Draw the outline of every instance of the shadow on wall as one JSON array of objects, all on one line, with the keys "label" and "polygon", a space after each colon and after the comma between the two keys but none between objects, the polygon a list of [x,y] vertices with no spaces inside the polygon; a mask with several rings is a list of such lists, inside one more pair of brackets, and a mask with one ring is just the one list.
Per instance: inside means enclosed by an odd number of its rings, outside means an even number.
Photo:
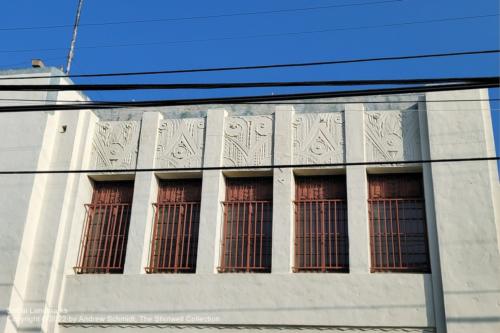
[{"label": "shadow on wall", "polygon": [[[472,317],[446,317],[447,322],[458,323],[472,323],[470,324],[479,323],[493,323],[500,322],[500,315],[498,316]],[[500,295],[500,289],[495,290],[494,288],[490,290],[476,290],[454,291],[448,291],[444,294],[457,295],[481,294],[496,294]]]},{"label": "shadow on wall", "polygon": [[449,317],[447,319],[448,322],[463,323],[485,323],[500,322],[500,316],[492,316],[488,317],[461,317],[457,318]]},{"label": "shadow on wall", "polygon": [[[432,285],[432,279],[424,279],[424,288],[426,308],[426,312],[428,320],[428,325],[431,326],[438,327],[438,321],[441,318],[437,318],[436,313],[436,305],[434,299],[434,289]],[[432,272],[432,268],[431,266],[431,270]]]},{"label": "shadow on wall", "polygon": [[[306,307],[269,307],[247,308],[241,307],[200,309],[185,309],[181,310],[155,311],[142,311],[133,313],[134,315],[149,314],[157,314],[161,312],[168,314],[190,314],[195,313],[208,314],[222,312],[267,312],[271,311],[275,312],[286,311],[284,312],[295,311],[307,311],[330,310],[355,310],[366,309],[370,310],[389,309],[412,308],[423,308],[427,305],[421,304],[394,304],[392,305],[378,305],[364,306],[360,305],[344,306],[334,306]],[[102,311],[85,311],[85,315],[102,315]],[[126,315],[132,313],[125,311],[117,312],[113,311],[112,315]],[[80,314],[82,312],[68,312],[67,315]]]},{"label": "shadow on wall", "polygon": [[414,109],[412,110],[406,110],[401,113],[401,138],[403,147],[403,158],[406,160],[414,160],[421,159],[422,156],[420,151],[421,147],[420,136],[419,115],[419,111]]}]

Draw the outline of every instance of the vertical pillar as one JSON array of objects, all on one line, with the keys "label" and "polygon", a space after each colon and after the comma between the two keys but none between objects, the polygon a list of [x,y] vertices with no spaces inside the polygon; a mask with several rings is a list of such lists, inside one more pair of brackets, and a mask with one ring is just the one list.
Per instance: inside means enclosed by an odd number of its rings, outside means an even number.
[{"label": "vertical pillar", "polygon": [[[149,237],[154,212],[152,204],[155,200],[157,193],[157,181],[154,172],[138,172],[135,177],[133,198],[127,248],[124,271],[125,274],[136,274],[145,273],[144,268],[147,264],[147,258],[149,251]],[[161,115],[157,112],[144,112],[142,117],[138,156],[137,163],[137,168],[151,168],[154,166],[159,122]]]},{"label": "vertical pillar", "polygon": [[[273,170],[273,223],[272,246],[272,273],[287,273],[291,272],[293,253],[293,201],[294,177],[292,168],[277,168]],[[274,132],[273,165],[289,165],[293,163],[292,139],[292,125],[294,110],[293,106],[289,105],[283,105],[276,108],[274,119]]]},{"label": "vertical pillar", "polygon": [[[224,177],[221,170],[205,170],[203,172],[201,202],[201,208],[199,236],[197,258],[197,273],[202,274],[208,274],[216,272],[220,249],[220,238],[222,214],[222,207],[221,203],[224,199]],[[224,140],[224,123],[227,112],[223,109],[213,109],[207,111],[207,117],[204,150],[203,167],[218,167],[222,165],[222,156]]]},{"label": "vertical pillar", "polygon": [[[432,197],[435,214],[436,236],[439,246],[439,259],[446,326],[447,333],[470,332],[500,332],[500,263],[499,242],[497,230],[499,223],[498,209],[500,200],[493,189],[498,185],[497,173],[493,163],[488,161],[466,161],[462,162],[432,163],[425,183],[432,182]],[[491,154],[493,142],[489,107],[480,101],[488,96],[486,90],[469,90],[426,93],[426,107],[429,155],[430,159],[445,159],[479,157],[485,157]],[[438,100],[470,100],[443,103]],[[433,275],[438,272],[435,265],[431,267]]]},{"label": "vertical pillar", "polygon": [[[370,261],[369,235],[368,218],[368,203],[366,167],[364,165],[346,166],[346,178],[348,210],[349,261],[350,273],[357,274],[364,274],[369,273]],[[365,162],[365,157],[364,108],[364,104],[345,104],[345,146],[346,162]]]},{"label": "vertical pillar", "polygon": [[[423,164],[422,168],[424,187],[425,206],[428,241],[430,265],[431,265],[432,293],[434,308],[434,313],[436,329],[437,333],[445,333],[446,329],[441,270],[439,256],[439,246],[437,232],[433,194],[432,173],[430,164]],[[426,160],[430,159],[427,121],[427,117],[424,99],[422,98],[418,105],[419,117],[419,123],[422,159]]]},{"label": "vertical pillar", "polygon": [[[24,233],[20,234],[21,245],[13,282],[12,285],[0,282],[1,286],[8,286],[12,288],[9,303],[5,302],[8,316],[6,320],[6,332],[17,330],[21,331],[30,328],[34,330],[41,327],[41,317],[30,316],[30,312],[44,310],[46,288],[50,273],[50,268],[54,245],[54,239],[57,235],[59,224],[53,222],[59,215],[61,207],[61,202],[54,202],[54,198],[63,191],[68,175],[53,175],[34,175],[32,191],[29,197],[29,204],[25,222],[12,220],[7,215],[4,220],[12,225],[24,225]],[[37,160],[37,169],[68,169],[67,151],[73,144],[73,132],[77,117],[65,115],[57,112],[46,118],[45,127]],[[64,141],[57,129],[62,120],[70,124],[71,128]],[[8,263],[12,253],[7,245],[2,253],[6,253],[4,262]],[[5,234],[9,235],[11,231],[7,229]],[[50,204],[50,209],[45,208]]]}]

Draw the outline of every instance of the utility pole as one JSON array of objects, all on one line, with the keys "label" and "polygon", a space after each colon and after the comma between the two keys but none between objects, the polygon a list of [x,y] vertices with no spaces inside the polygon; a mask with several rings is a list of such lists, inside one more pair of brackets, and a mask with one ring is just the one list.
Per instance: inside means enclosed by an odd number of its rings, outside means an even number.
[{"label": "utility pole", "polygon": [[69,75],[71,67],[71,64],[74,56],[74,52],[76,41],[81,12],[83,4],[83,0],[79,0],[77,10],[75,21],[73,29],[73,33],[69,52],[67,62],[66,70],[66,74]]}]

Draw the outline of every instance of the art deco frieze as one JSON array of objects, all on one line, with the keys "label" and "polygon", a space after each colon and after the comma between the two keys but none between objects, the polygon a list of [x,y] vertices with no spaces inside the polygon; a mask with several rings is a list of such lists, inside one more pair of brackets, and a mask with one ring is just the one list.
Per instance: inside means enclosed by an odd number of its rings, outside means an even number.
[{"label": "art deco frieze", "polygon": [[242,116],[240,117],[229,117],[226,119],[224,133],[224,166],[248,166],[271,165],[272,161],[273,133],[273,116]]},{"label": "art deco frieze", "polygon": [[421,153],[418,111],[407,110],[405,111],[366,111],[365,118],[366,150],[366,159],[369,161],[387,161],[410,160],[417,160],[421,158]]},{"label": "art deco frieze", "polygon": [[91,163],[91,168],[100,169],[127,169],[136,167],[139,140],[140,126],[140,122],[136,121],[107,121],[107,122],[97,122],[92,144]]},{"label": "art deco frieze", "polygon": [[333,112],[331,113],[322,113],[296,114],[292,125],[293,131],[293,153],[294,163],[303,164],[315,164],[338,163],[344,162],[344,121],[343,112]]},{"label": "art deco frieze", "polygon": [[205,118],[193,118],[191,119],[167,119],[162,122],[158,130],[158,143],[156,148],[157,152],[156,157],[156,166],[164,168],[173,167],[202,167],[205,132]]}]

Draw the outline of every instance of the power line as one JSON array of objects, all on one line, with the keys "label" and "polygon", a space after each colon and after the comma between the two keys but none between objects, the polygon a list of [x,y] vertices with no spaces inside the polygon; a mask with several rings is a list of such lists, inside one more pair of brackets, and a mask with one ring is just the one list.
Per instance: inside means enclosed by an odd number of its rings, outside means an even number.
[{"label": "power line", "polygon": [[[414,100],[396,100],[374,101],[352,101],[354,100],[344,101],[304,102],[299,101],[289,102],[247,102],[249,103],[242,102],[236,104],[257,105],[288,105],[292,104],[297,105],[332,105],[355,104],[406,104],[423,102],[428,103],[450,103],[473,102],[483,102],[500,101],[500,98],[488,98],[486,99],[464,99],[432,100],[428,101]],[[10,98],[0,98],[0,101],[23,102],[43,102],[66,103],[79,103],[83,105],[86,105],[90,103],[111,103],[114,101],[109,101],[89,100],[85,101],[79,100],[35,99]],[[161,102],[161,100],[151,100],[147,102]]]},{"label": "power line", "polygon": [[[191,73],[204,72],[227,71],[250,70],[264,69],[281,68],[304,67],[328,65],[334,65],[356,63],[391,61],[419,59],[462,56],[500,53],[500,49],[494,49],[490,50],[468,51],[443,53],[431,53],[414,55],[379,57],[365,58],[338,60],[318,61],[314,62],[288,63],[260,65],[254,65],[227,67],[217,67],[197,68],[185,69],[163,70],[152,71],[130,72],[100,73],[68,75],[54,75],[50,78],[80,78],[103,77],[126,76],[160,75],[169,74]],[[47,78],[47,76],[27,76],[23,77],[15,78],[16,80],[29,79]],[[0,78],[0,80],[11,80],[12,78]]]},{"label": "power line", "polygon": [[367,104],[398,104],[417,103],[421,102],[430,103],[449,103],[472,102],[479,102],[500,101],[500,98],[490,98],[488,99],[477,99],[447,100],[435,100],[425,101],[417,100],[389,101],[391,100],[383,101],[352,101],[316,102],[295,102],[291,103],[281,102],[256,102],[248,103],[246,104],[265,105],[287,105],[291,104],[306,105],[315,105],[348,104],[360,104],[358,103]]},{"label": "power line", "polygon": [[[352,7],[402,2],[405,0],[385,0],[383,1],[378,1],[362,2],[346,4],[308,7],[295,8],[272,10],[256,11],[232,13],[225,14],[205,15],[196,16],[176,17],[153,19],[130,20],[105,22],[84,23],[79,25],[81,27],[118,25],[131,24],[153,23],[157,22],[180,21],[220,18],[228,17],[249,16],[265,14],[275,14],[318,10],[334,8]],[[18,27],[4,27],[0,28],[0,31],[13,31],[32,30],[51,29],[68,28],[74,26],[69,24],[63,24],[59,25],[32,26]]]},{"label": "power line", "polygon": [[330,86],[353,86],[376,85],[404,85],[454,83],[500,83],[500,77],[473,77],[439,78],[403,79],[371,80],[339,80],[317,81],[299,81],[277,82],[255,82],[209,83],[186,83],[160,84],[156,83],[136,84],[85,84],[63,85],[46,85],[42,84],[16,85],[9,84],[5,85],[0,85],[0,91],[112,91],[135,90],[165,90],[188,89],[222,89],[245,88],[286,87],[307,87]]},{"label": "power line", "polygon": [[[378,28],[386,28],[422,24],[469,20],[493,17],[498,17],[500,14],[489,14],[487,15],[481,15],[457,17],[438,19],[425,20],[386,24],[349,27],[339,28],[331,28],[318,30],[314,30],[294,32],[276,33],[262,34],[228,37],[219,37],[203,39],[180,40],[174,41],[143,42],[139,43],[108,44],[81,46],[74,49],[89,49],[112,48],[146,46],[158,45],[177,44],[203,42],[218,41],[241,40],[250,39],[289,36],[296,36],[300,35],[321,33],[356,30],[362,30]],[[36,52],[59,51],[68,49],[65,48],[45,48],[41,49],[31,49],[9,50],[0,50],[0,53],[13,53]]]},{"label": "power line", "polygon": [[471,157],[465,158],[433,159],[408,160],[396,161],[357,162],[332,163],[322,164],[283,164],[259,166],[228,166],[206,167],[155,168],[140,168],[118,169],[89,169],[67,170],[8,170],[0,171],[0,175],[38,174],[64,174],[75,173],[79,174],[84,173],[126,173],[149,172],[187,171],[229,170],[265,169],[298,168],[342,167],[352,166],[385,165],[422,164],[437,163],[450,163],[463,162],[486,161],[494,161],[500,160],[500,156],[494,156],[492,157]]},{"label": "power line", "polygon": [[[496,112],[500,112],[500,108],[488,108],[490,107],[484,108],[480,107],[476,108],[464,108],[460,107],[460,109],[439,109],[433,108],[432,111],[447,112],[456,112],[460,111],[461,112],[465,111],[468,112],[487,111]],[[272,103],[268,104],[264,103],[242,103],[240,104],[234,104],[237,105],[243,105],[241,104],[250,105],[259,105],[263,104],[270,105],[294,105],[292,106],[301,105],[308,105],[308,103]],[[427,110],[423,109],[416,109],[410,108],[412,109],[402,109],[399,111],[418,112],[423,112]],[[359,102],[343,103],[344,104],[371,104],[375,102],[367,102],[357,101]],[[398,104],[398,102],[382,102],[385,104]],[[337,112],[341,112],[345,110],[333,110],[331,111]],[[117,110],[123,109],[124,110],[129,108],[125,106]],[[438,102],[440,101],[429,101],[426,103]],[[369,111],[379,111],[374,109]],[[195,112],[199,112],[203,110],[198,110]],[[355,111],[354,109],[349,112]],[[4,99],[0,99],[1,102]],[[458,100],[453,102],[459,102]],[[325,105],[331,105],[330,103]],[[169,111],[168,109],[164,111]],[[194,109],[190,111],[195,111]],[[417,103],[418,101],[414,102]]]},{"label": "power line", "polygon": [[182,99],[151,101],[127,102],[94,103],[82,104],[50,104],[36,105],[4,106],[0,107],[0,113],[11,112],[54,111],[69,110],[99,109],[132,108],[137,108],[169,106],[223,104],[237,104],[257,102],[269,102],[310,99],[346,97],[355,97],[381,95],[388,95],[446,91],[478,89],[499,87],[500,83],[496,81],[497,82],[450,84],[393,88],[370,89],[360,90],[338,91],[307,93],[249,96],[193,99]]},{"label": "power line", "polygon": [[[357,104],[403,104],[418,103],[422,102],[426,103],[444,103],[455,102],[453,103],[467,102],[498,101],[499,99],[469,99],[465,100],[441,100],[421,101],[417,100],[409,101],[358,101],[324,102],[297,102],[289,103],[281,102],[241,103],[235,105],[334,105]],[[92,102],[101,103],[109,103],[109,101],[81,101],[73,100],[29,99],[8,99],[0,98],[0,101],[31,102],[46,102],[69,103],[78,103],[81,105],[87,105]],[[461,107],[459,111],[478,111],[480,110],[485,111],[500,112],[500,109],[496,108],[475,108],[465,109]],[[437,109],[433,108],[433,111],[443,111],[456,112],[456,109]],[[406,109],[410,111],[425,111],[420,109]],[[123,107],[123,109],[127,109],[127,107]]]}]

